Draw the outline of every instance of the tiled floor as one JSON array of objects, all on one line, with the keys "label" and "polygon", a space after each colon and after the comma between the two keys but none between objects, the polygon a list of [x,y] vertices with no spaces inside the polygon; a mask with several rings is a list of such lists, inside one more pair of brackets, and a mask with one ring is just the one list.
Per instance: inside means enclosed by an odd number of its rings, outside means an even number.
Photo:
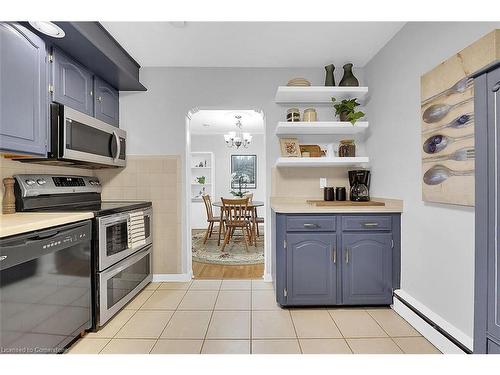
[{"label": "tiled floor", "polygon": [[140,353],[163,354],[228,353],[259,354],[270,353],[309,354],[322,353],[339,354],[362,353],[438,353],[440,352],[392,310],[387,308],[334,308],[282,309],[276,304],[272,284],[257,280],[196,280],[188,283],[152,283],[132,301],[99,332],[87,334],[70,349],[69,353]]}]

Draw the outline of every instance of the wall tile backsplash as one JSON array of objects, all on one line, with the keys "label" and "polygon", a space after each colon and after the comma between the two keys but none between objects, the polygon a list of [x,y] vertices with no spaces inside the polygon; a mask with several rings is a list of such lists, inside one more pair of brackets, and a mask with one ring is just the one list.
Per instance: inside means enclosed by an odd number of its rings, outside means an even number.
[{"label": "wall tile backsplash", "polygon": [[144,200],[153,202],[153,274],[181,273],[181,210],[180,206],[181,188],[181,163],[180,156],[147,156],[129,155],[127,161],[127,167],[123,169],[108,169],[95,171],[95,175],[99,178],[103,185],[102,200]]},{"label": "wall tile backsplash", "polygon": [[[67,175],[91,175],[98,176],[103,185],[102,200],[144,200],[153,202],[153,239],[154,243],[153,256],[153,274],[181,273],[181,211],[180,206],[182,189],[181,182],[181,161],[180,156],[171,156],[167,155],[153,156],[127,155],[127,168],[119,169],[113,169],[93,170],[23,163],[6,159],[0,157],[0,175],[2,179],[16,174],[29,173],[47,173]],[[0,196],[0,204],[3,196],[3,187]]]}]

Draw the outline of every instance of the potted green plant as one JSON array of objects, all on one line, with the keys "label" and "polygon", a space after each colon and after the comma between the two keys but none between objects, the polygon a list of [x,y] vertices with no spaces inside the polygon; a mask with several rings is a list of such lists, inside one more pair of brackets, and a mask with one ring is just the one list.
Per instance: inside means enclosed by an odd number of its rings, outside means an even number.
[{"label": "potted green plant", "polygon": [[340,121],[349,121],[353,125],[361,118],[366,114],[361,111],[356,111],[356,107],[361,104],[357,102],[357,98],[349,99],[343,99],[340,103],[336,102],[336,98],[332,97],[333,106],[336,112],[335,114],[339,117]]},{"label": "potted green plant", "polygon": [[245,189],[249,179],[248,175],[244,174],[236,173],[237,172],[233,173],[232,173],[231,177],[233,182],[237,182],[238,184],[238,190],[236,191],[233,190],[229,192],[233,195],[233,196],[241,198],[249,191],[243,191],[242,188]]}]

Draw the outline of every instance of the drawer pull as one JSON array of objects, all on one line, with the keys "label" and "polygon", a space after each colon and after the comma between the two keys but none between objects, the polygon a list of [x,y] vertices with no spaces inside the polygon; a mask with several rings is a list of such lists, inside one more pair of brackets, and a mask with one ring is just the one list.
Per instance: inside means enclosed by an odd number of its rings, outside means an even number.
[{"label": "drawer pull", "polygon": [[367,222],[363,223],[363,226],[366,227],[378,227],[379,225],[379,223],[377,222]]},{"label": "drawer pull", "polygon": [[321,227],[317,224],[313,223],[305,223],[304,222],[303,227],[307,229],[313,229]]}]

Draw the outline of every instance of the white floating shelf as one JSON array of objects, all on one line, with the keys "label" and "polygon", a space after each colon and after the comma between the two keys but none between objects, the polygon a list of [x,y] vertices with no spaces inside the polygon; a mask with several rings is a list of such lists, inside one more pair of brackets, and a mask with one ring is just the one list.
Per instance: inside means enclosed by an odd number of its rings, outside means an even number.
[{"label": "white floating shelf", "polygon": [[275,165],[277,167],[329,167],[358,166],[369,163],[369,157],[303,157],[305,158],[297,157],[280,157],[277,161]]},{"label": "white floating shelf", "polygon": [[297,103],[332,103],[331,98],[334,97],[339,101],[345,99],[357,98],[362,105],[368,93],[368,87],[357,87],[323,86],[307,86],[303,87],[291,86],[279,86],[275,96],[275,102],[284,104]]},{"label": "white floating shelf", "polygon": [[199,184],[201,183],[192,183],[192,186],[211,186],[211,183]]},{"label": "white floating shelf", "polygon": [[194,169],[211,169],[211,167],[205,167],[204,167],[195,166],[190,168]]},{"label": "white floating shelf", "polygon": [[276,131],[276,135],[280,136],[289,135],[352,135],[362,133],[368,128],[369,124],[367,121],[357,121],[354,126],[349,122],[331,121],[333,122],[321,122],[279,122]]}]

